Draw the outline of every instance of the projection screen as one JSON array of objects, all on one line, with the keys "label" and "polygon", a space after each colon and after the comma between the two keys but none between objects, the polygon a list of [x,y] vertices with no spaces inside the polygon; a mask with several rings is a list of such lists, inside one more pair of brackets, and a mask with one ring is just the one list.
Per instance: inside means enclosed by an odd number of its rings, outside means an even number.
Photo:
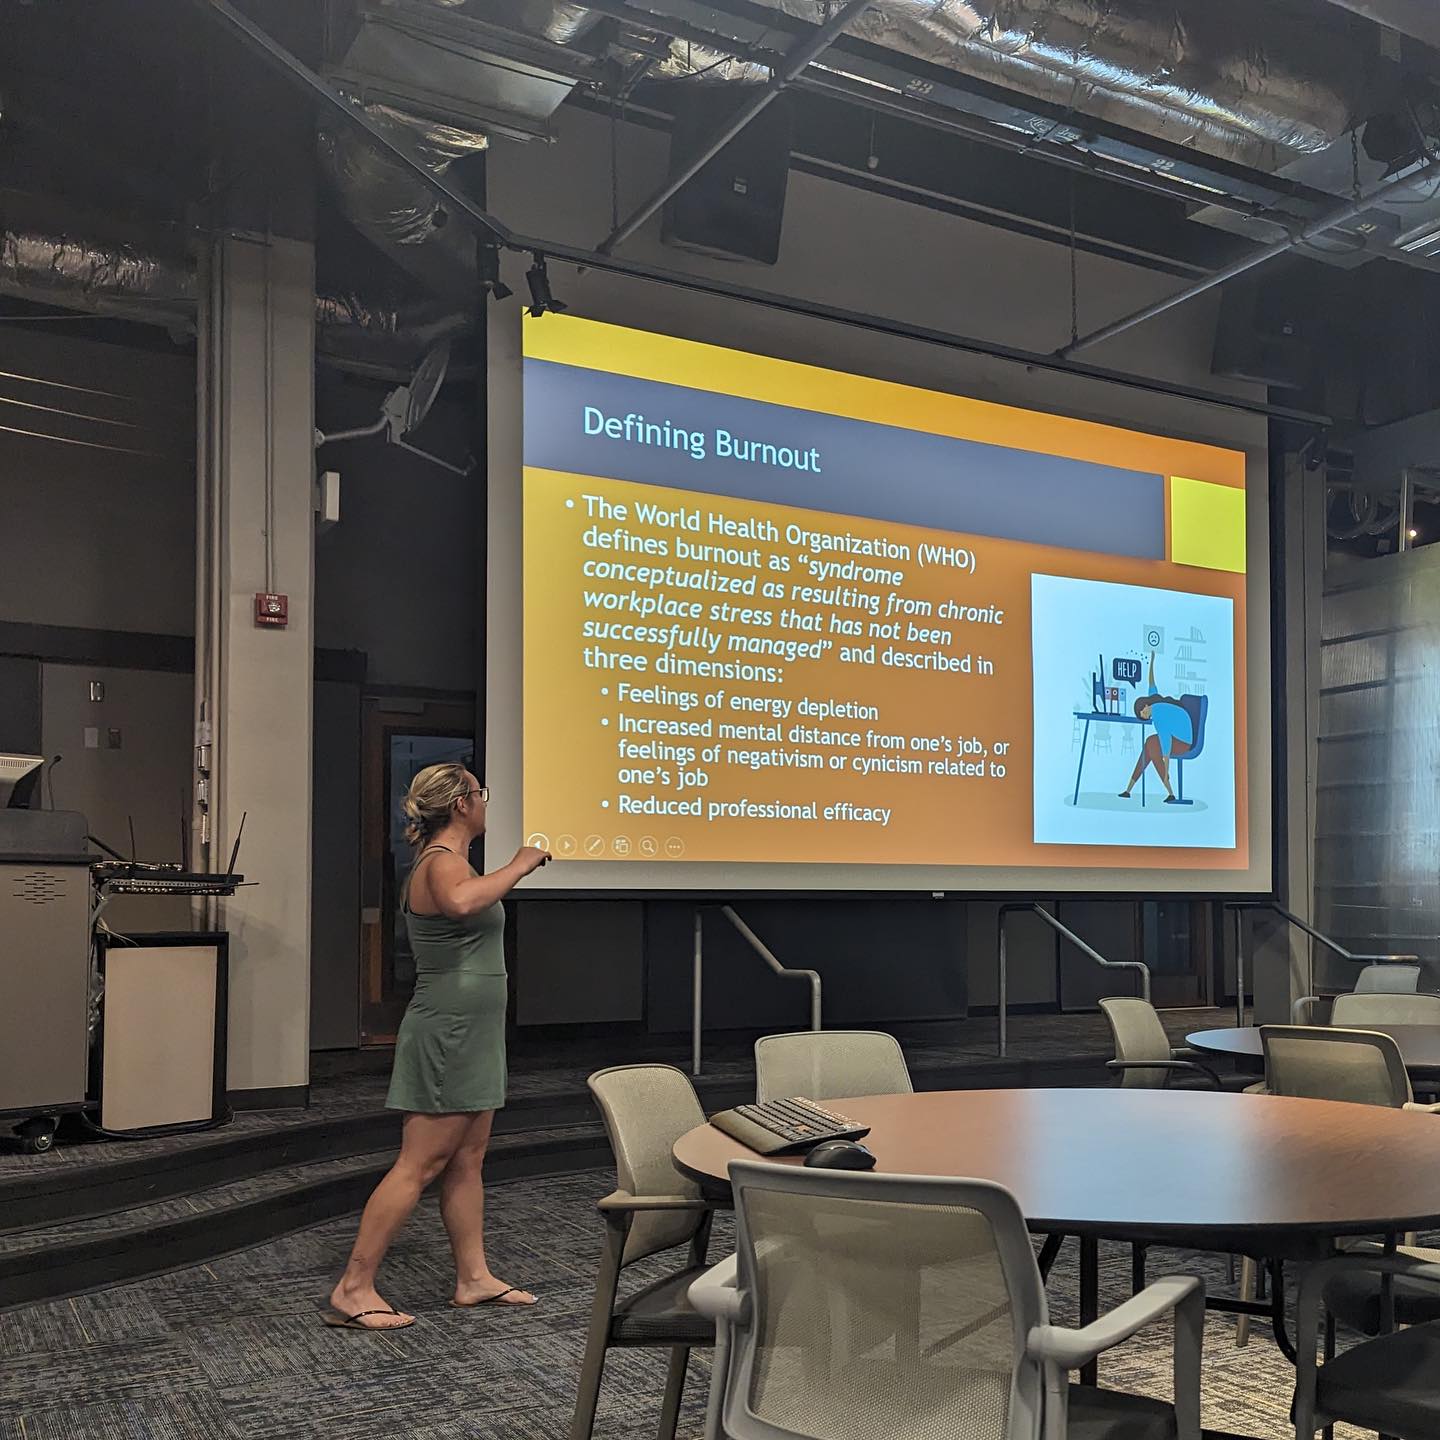
[{"label": "projection screen", "polygon": [[1025,407],[961,392],[945,353],[911,341],[905,365],[888,363],[893,341],[859,367],[822,320],[721,344],[698,316],[640,328],[567,313],[521,319],[512,306],[491,318],[487,743],[491,864],[523,841],[545,845],[556,858],[529,886],[569,891],[1091,891],[1227,893],[1269,889],[1268,539],[1263,421],[1196,406],[1156,430],[1127,390],[1098,386],[1085,415],[1034,408],[1045,387],[1030,380]]}]

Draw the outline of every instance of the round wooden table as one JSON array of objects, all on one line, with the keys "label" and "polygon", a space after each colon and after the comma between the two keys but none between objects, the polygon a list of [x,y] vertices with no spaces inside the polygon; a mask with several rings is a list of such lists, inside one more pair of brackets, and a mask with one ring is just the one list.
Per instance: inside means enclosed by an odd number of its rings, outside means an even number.
[{"label": "round wooden table", "polygon": [[[1335,1236],[1396,1234],[1440,1226],[1440,1116],[1337,1102],[1206,1091],[1119,1089],[1017,1089],[940,1092],[825,1100],[827,1107],[872,1128],[864,1143],[876,1154],[879,1173],[985,1178],[1013,1191],[1033,1232],[1080,1236],[1081,1323],[1094,1318],[1098,1299],[1098,1238],[1247,1254],[1277,1267],[1285,1260],[1311,1260],[1332,1253]],[[755,1154],[711,1125],[687,1131],[673,1146],[674,1164],[712,1193],[728,1188],[728,1164]],[[1276,1310],[1265,1309],[1286,1352],[1282,1284],[1274,1286]],[[1219,1301],[1217,1308],[1257,1312],[1253,1302]]]},{"label": "round wooden table", "polygon": [[[864,1143],[877,1155],[877,1172],[985,1178],[1013,1191],[1033,1230],[1254,1254],[1258,1257],[1313,1258],[1336,1236],[1420,1230],[1440,1225],[1440,1116],[1327,1101],[1203,1091],[1122,1089],[974,1090],[826,1100],[825,1105],[872,1128]],[[684,1134],[673,1148],[676,1167],[705,1186],[727,1185],[727,1163],[756,1155],[708,1124]]]},{"label": "round wooden table", "polygon": [[[1440,1027],[1413,1025],[1367,1025],[1362,1028],[1387,1034],[1395,1040],[1407,1070],[1414,1078],[1440,1078]],[[1241,1064],[1257,1070],[1263,1068],[1263,1049],[1258,1027],[1199,1030],[1186,1036],[1186,1043],[1195,1050],[1231,1057]]]}]

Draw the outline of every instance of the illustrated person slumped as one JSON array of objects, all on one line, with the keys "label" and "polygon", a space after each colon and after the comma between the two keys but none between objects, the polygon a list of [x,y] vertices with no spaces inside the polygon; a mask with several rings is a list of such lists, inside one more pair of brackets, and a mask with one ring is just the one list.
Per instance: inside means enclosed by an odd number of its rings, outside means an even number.
[{"label": "illustrated person slumped", "polygon": [[1193,723],[1189,713],[1179,701],[1159,694],[1155,679],[1155,654],[1152,650],[1149,665],[1149,693],[1135,700],[1134,709],[1137,718],[1150,723],[1154,733],[1145,738],[1141,753],[1125,790],[1120,793],[1120,798],[1130,798],[1131,792],[1147,766],[1152,764],[1167,793],[1166,803],[1177,803],[1169,780],[1168,763],[1171,758],[1182,758],[1191,751],[1194,741]]}]

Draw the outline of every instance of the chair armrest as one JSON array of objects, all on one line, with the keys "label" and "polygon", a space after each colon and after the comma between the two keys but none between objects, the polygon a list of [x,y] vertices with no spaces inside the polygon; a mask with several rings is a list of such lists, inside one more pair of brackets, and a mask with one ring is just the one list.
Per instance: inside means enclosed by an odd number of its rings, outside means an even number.
[{"label": "chair armrest", "polygon": [[1204,1289],[1202,1280],[1191,1276],[1169,1276],[1155,1281],[1111,1311],[1088,1325],[1078,1329],[1050,1325],[1031,1328],[1027,1341],[1027,1353],[1037,1358],[1050,1360],[1068,1369],[1075,1369],[1126,1340],[1151,1323],[1176,1309],[1189,1297],[1197,1295],[1203,1304]]},{"label": "chair armrest", "polygon": [[1312,1021],[1312,1009],[1319,1004],[1320,997],[1312,995],[1297,997],[1292,1003],[1290,1023],[1296,1025],[1310,1025]]},{"label": "chair armrest", "polygon": [[716,1202],[697,1197],[675,1195],[637,1196],[622,1190],[617,1190],[597,1201],[597,1207],[602,1213],[619,1212],[635,1213],[644,1212],[671,1212],[680,1211],[701,1212],[721,1208]]},{"label": "chair armrest", "polygon": [[1160,1069],[1203,1074],[1217,1091],[1222,1088],[1218,1073],[1207,1065],[1191,1060],[1173,1058],[1168,1060],[1125,1061],[1113,1060],[1106,1062],[1107,1068],[1118,1071],[1131,1070]]},{"label": "chair armrest", "polygon": [[1174,1313],[1173,1385],[1177,1440],[1201,1440],[1200,1377],[1202,1344],[1205,1320],[1205,1290],[1202,1280],[1192,1276],[1171,1276],[1160,1279],[1091,1324],[1075,1330],[1052,1326],[1034,1327],[1027,1338],[1027,1353],[1069,1369],[1077,1368],[1130,1337],[1168,1312]]},{"label": "chair armrest", "polygon": [[1402,1108],[1407,1111],[1412,1111],[1440,1115],[1440,1104],[1424,1104],[1413,1102],[1405,1102]]},{"label": "chair armrest", "polygon": [[711,1268],[691,1284],[688,1290],[689,1299],[697,1312],[718,1321],[743,1324],[747,1321],[749,1310],[748,1298],[738,1290],[738,1256],[734,1253]]}]

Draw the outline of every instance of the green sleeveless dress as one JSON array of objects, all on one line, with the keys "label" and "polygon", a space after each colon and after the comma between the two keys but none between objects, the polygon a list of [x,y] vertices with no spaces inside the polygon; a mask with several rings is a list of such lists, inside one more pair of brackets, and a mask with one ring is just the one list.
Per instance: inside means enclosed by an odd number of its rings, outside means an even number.
[{"label": "green sleeveless dress", "polygon": [[475,916],[459,919],[410,911],[407,898],[403,911],[416,963],[416,985],[398,1033],[386,1108],[413,1113],[465,1113],[501,1108],[506,1098],[506,1033],[507,985],[503,946],[504,910],[499,902]]}]

